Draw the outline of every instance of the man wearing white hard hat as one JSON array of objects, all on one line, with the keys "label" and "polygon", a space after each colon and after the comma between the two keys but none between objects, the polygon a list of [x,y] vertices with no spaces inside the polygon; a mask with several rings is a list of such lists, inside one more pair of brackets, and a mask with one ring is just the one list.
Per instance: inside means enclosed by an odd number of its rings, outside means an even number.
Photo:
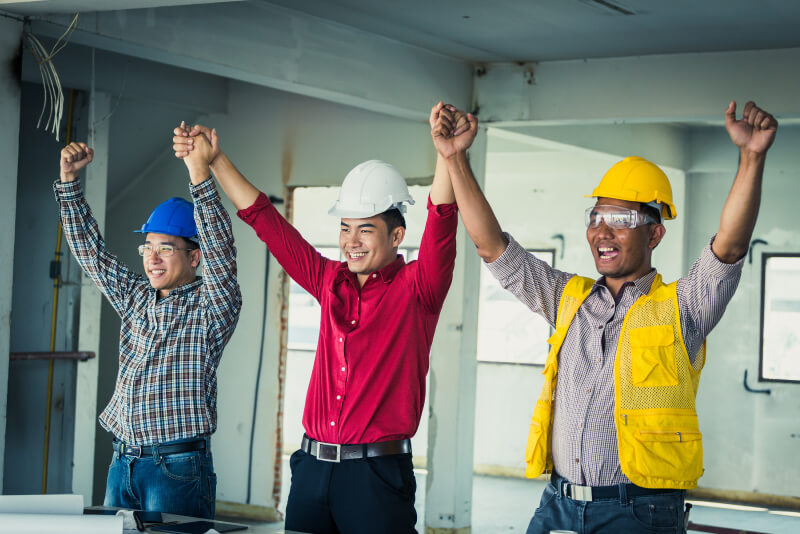
[{"label": "man wearing white hard hat", "polygon": [[[562,528],[587,534],[658,532],[684,533],[688,518],[684,511],[685,490],[695,488],[703,472],[703,449],[695,399],[706,354],[705,338],[720,320],[737,287],[759,208],[765,158],[778,130],[776,118],[748,101],[741,118],[737,121],[735,101],[725,111],[726,130],[739,152],[739,168],[722,211],[719,227],[685,277],[666,284],[651,263],[652,253],[667,232],[662,222],[678,216],[668,178],[656,165],[640,157],[628,157],[611,168],[589,196],[598,198],[585,212],[586,236],[599,276],[597,280],[557,270],[528,252],[508,234],[504,233],[473,177],[464,153],[450,146],[452,140],[437,140],[438,150],[445,160],[465,227],[490,271],[506,288],[554,328],[541,395],[534,408],[525,454],[526,476],[552,475],[527,530],[528,534],[545,534]],[[471,128],[464,136],[474,136],[478,120],[468,115]]]},{"label": "man wearing white hard hat", "polygon": [[[456,249],[457,212],[452,189],[442,162],[438,162],[428,202],[428,217],[417,260],[406,263],[397,251],[405,235],[404,204],[414,202],[400,173],[389,163],[371,160],[358,165],[345,176],[337,202],[328,212],[340,221],[339,243],[345,261],[339,262],[322,257],[274,208],[267,197],[242,176],[218,146],[216,131],[196,125],[192,130],[176,127],[174,141],[177,158],[191,153],[195,136],[210,138],[214,147],[209,166],[246,223],[251,225],[289,275],[321,303],[320,335],[303,416],[304,433],[301,448],[291,456],[292,482],[286,513],[286,530],[320,533],[413,533],[416,520],[414,501],[416,485],[412,465],[410,439],[417,430],[424,402],[430,349],[437,321],[452,278]],[[439,104],[432,109],[431,126],[452,135],[455,128],[453,110]]]},{"label": "man wearing white hard hat", "polygon": [[[138,231],[145,241],[138,248],[145,276],[137,273],[107,249],[78,181],[79,172],[92,161],[94,151],[84,143],[73,142],[61,151],[60,178],[54,185],[66,238],[73,253],[86,275],[97,285],[121,319],[118,372],[113,396],[99,418],[101,426],[113,435],[113,456],[108,471],[104,506],[155,511],[205,518],[215,517],[216,485],[210,439],[217,426],[217,371],[223,351],[236,326],[243,301],[237,280],[236,254],[230,218],[223,206],[202,154],[211,146],[201,146],[193,157],[185,160],[190,175],[192,203],[176,196],[158,205]],[[202,257],[203,277],[195,275]]]}]

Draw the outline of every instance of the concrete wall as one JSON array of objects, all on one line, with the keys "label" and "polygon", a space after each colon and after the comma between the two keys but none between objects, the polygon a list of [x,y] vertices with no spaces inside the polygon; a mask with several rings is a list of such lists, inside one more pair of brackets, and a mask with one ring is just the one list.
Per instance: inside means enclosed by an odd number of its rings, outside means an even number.
[{"label": "concrete wall", "polygon": [[[54,199],[52,184],[58,177],[58,159],[63,142],[57,141],[54,135],[36,127],[44,96],[42,85],[23,83],[22,91],[19,141],[21,145],[16,203],[18,207],[14,253],[13,313],[11,323],[11,352],[49,351],[53,294],[53,281],[50,277],[50,264],[54,257],[59,219],[58,206]],[[48,367],[47,361],[21,361],[12,363],[9,374],[13,386],[8,390],[9,411],[5,482],[4,487],[7,493],[38,493],[41,489]],[[59,362],[54,368],[54,382],[48,473],[48,492],[71,493],[72,434],[74,421],[75,366],[81,364],[73,362]],[[55,345],[57,351],[76,350],[75,335],[77,303],[80,297],[80,268],[71,256],[66,240],[62,239],[62,285],[59,292]],[[86,136],[86,98],[84,93],[75,93],[73,129],[77,137]],[[64,120],[62,136],[67,125]]]},{"label": "concrete wall", "polygon": [[[746,261],[739,287],[722,320],[708,339],[708,357],[698,397],[698,408],[705,441],[705,475],[700,481],[701,486],[792,496],[800,496],[800,464],[796,461],[800,438],[800,384],[758,383],[761,282],[761,254],[765,252],[800,252],[800,222],[795,215],[800,194],[800,160],[796,148],[800,142],[800,127],[784,125],[780,127],[776,141],[769,154],[766,166],[760,215],[752,237],[767,240],[769,245],[755,247],[752,265]],[[736,171],[738,154],[722,128],[701,128],[691,132],[692,162],[687,180],[687,199],[692,230],[686,234],[689,250],[697,250],[707,242],[710,230],[718,226],[720,212]],[[748,369],[750,386],[771,389],[772,395],[746,393],[742,383],[744,369]]]},{"label": "concrete wall", "polygon": [[[13,274],[14,231],[16,210],[16,181],[19,140],[20,94],[20,64],[22,23],[11,19],[0,18],[0,124],[4,125],[0,133],[0,159],[3,163],[4,176],[0,183],[0,219],[5,230],[0,239],[0,459],[4,457],[6,429],[8,372],[8,357],[10,338],[10,327]],[[3,462],[0,460],[0,481],[3,479]]]}]

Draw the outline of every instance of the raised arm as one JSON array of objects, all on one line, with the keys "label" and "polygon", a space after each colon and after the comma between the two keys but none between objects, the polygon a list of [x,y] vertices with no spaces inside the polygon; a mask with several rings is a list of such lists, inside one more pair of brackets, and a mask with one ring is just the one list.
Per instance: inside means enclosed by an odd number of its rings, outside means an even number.
[{"label": "raised arm", "polygon": [[190,189],[195,208],[194,216],[203,257],[203,281],[207,304],[206,311],[219,327],[219,332],[229,337],[240,313],[242,302],[242,296],[237,280],[236,253],[231,221],[227,211],[222,205],[218,192],[210,176],[209,163],[213,158],[214,146],[218,146],[217,132],[211,132],[211,142],[203,135],[197,136],[194,141],[194,148],[183,160],[187,167],[192,185]]},{"label": "raised arm", "polygon": [[[211,170],[225,193],[237,209],[241,210],[253,205],[259,195],[260,191],[243,176],[219,147],[219,140],[215,129],[199,125],[195,125],[190,129],[182,122],[180,127],[175,128],[173,141],[176,158],[186,159],[193,150],[195,143],[200,141],[195,138],[200,134],[204,135],[211,145],[207,167]],[[193,168],[187,163],[191,173]],[[201,166],[197,171],[203,170]],[[208,177],[207,173],[202,179]]]},{"label": "raised arm", "polygon": [[[205,151],[206,140],[211,149],[204,154],[209,167],[225,193],[239,211],[239,216],[256,231],[257,235],[267,246],[270,252],[293,279],[317,299],[321,298],[322,284],[325,271],[331,261],[325,258],[309,244],[291,224],[277,211],[268,198],[243,176],[219,147],[219,140],[215,129],[197,125],[189,128],[183,123],[174,130],[173,144],[176,157],[184,160],[199,147],[201,151]],[[202,166],[196,170],[202,175]]]},{"label": "raised arm", "polygon": [[60,179],[54,186],[56,197],[60,205],[60,214],[64,233],[73,255],[85,273],[99,287],[120,316],[126,313],[127,299],[131,290],[140,278],[115,256],[107,251],[104,240],[83,194],[78,178],[80,171],[92,161],[94,151],[84,143],[74,142],[62,149],[60,156]]},{"label": "raised arm", "polygon": [[722,211],[718,233],[712,245],[713,252],[723,263],[734,263],[746,254],[759,211],[763,173],[766,155],[775,138],[778,123],[772,115],[759,108],[752,101],[746,102],[741,120],[736,120],[736,103],[732,101],[725,113],[726,128],[732,141],[740,150],[738,170],[733,184]]},{"label": "raised arm", "polygon": [[489,204],[477,183],[472,172],[466,152],[474,140],[478,130],[478,119],[469,113],[464,116],[468,124],[468,129],[457,135],[451,135],[459,131],[458,122],[453,123],[453,116],[444,109],[432,131],[433,141],[440,158],[444,160],[460,213],[466,229],[477,249],[479,256],[487,262],[493,262],[504,252],[508,244],[502,232],[499,224]]}]

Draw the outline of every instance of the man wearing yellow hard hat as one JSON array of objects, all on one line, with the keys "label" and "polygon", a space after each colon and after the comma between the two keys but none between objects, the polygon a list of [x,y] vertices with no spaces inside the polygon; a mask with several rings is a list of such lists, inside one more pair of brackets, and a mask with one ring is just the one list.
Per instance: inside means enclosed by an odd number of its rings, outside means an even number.
[{"label": "man wearing yellow hard hat", "polygon": [[[725,112],[726,129],[740,152],[739,169],[722,211],[719,229],[684,278],[667,284],[651,265],[652,252],[667,232],[662,222],[678,216],[668,178],[654,163],[634,156],[613,165],[591,194],[597,202],[586,211],[587,238],[600,278],[596,280],[558,271],[529,253],[501,228],[472,174],[464,151],[439,151],[447,163],[461,217],[481,257],[499,282],[555,329],[544,371],[544,388],[534,409],[525,456],[527,477],[536,477],[547,471],[552,475],[528,528],[528,534],[566,529],[587,533],[661,531],[684,532],[684,490],[694,488],[703,472],[702,443],[694,401],[705,356],[705,338],[721,318],[738,284],[759,207],[764,161],[777,131],[777,120],[750,101],[744,106],[743,117],[737,121],[734,101]],[[461,135],[475,136],[478,120],[467,114],[471,129]]]}]

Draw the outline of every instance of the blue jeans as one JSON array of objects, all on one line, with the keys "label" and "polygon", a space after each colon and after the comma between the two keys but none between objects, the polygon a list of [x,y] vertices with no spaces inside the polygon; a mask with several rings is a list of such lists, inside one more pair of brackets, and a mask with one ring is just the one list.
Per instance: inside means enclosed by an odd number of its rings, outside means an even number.
[{"label": "blue jeans", "polygon": [[527,534],[547,534],[552,530],[572,530],[580,534],[608,534],[665,533],[684,534],[683,510],[685,494],[684,490],[675,490],[661,494],[627,497],[624,484],[621,489],[620,496],[613,499],[599,500],[588,502],[573,500],[560,493],[552,483],[548,483],[542,494],[541,500],[527,529]]},{"label": "blue jeans", "polygon": [[153,511],[213,519],[215,514],[216,480],[210,448],[210,440],[206,437],[206,450],[171,454],[160,454],[156,445],[153,454],[139,458],[114,453],[109,467],[104,506]]}]

